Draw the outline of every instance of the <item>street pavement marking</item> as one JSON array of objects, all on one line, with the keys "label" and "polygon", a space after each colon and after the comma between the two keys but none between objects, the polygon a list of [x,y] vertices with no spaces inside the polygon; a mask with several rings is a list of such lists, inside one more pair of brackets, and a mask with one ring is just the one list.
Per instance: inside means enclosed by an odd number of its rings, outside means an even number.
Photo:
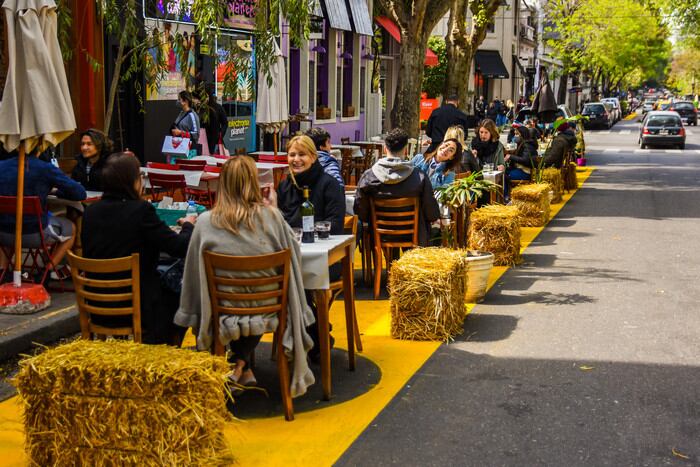
[{"label": "street pavement marking", "polygon": [[652,151],[649,149],[636,149],[635,148],[634,153],[648,153]]},{"label": "street pavement marking", "polygon": [[631,130],[623,130],[618,133],[622,135],[627,135],[631,134]]},{"label": "street pavement marking", "polygon": [[618,148],[608,148],[603,151],[606,153],[616,153],[620,151],[620,149]]},{"label": "street pavement marking", "polygon": [[681,153],[684,151],[680,149],[667,149],[666,148],[665,153]]},{"label": "street pavement marking", "polygon": [[[440,346],[439,342],[404,341],[391,338],[389,300],[374,301],[357,301],[358,316],[364,347],[362,356],[374,362],[381,369],[381,378],[377,385],[364,394],[343,403],[296,414],[293,422],[286,422],[281,412],[272,417],[231,422],[225,428],[226,438],[236,458],[236,464],[241,466],[264,465],[332,465],[351,445]],[[23,466],[28,463],[24,451],[24,432],[20,402],[16,396],[0,403],[0,458],[6,466]],[[342,301],[336,301],[331,308],[331,318],[338,347],[347,349],[344,326],[344,311]],[[545,227],[526,227],[521,230],[521,252],[525,250]],[[489,277],[488,288],[492,287],[509,268],[494,267]],[[595,168],[590,166],[576,170],[579,186],[583,185]],[[563,195],[563,202],[551,206],[551,220],[578,190]],[[349,371],[340,364],[332,370],[338,373]],[[475,305],[468,304],[468,313]],[[185,346],[192,343],[191,337]],[[271,450],[271,440],[275,446]],[[319,407],[325,406],[321,401]]]},{"label": "street pavement marking", "polygon": [[611,131],[609,130],[603,130],[605,131],[600,131],[596,132],[596,134],[603,135],[607,135],[611,134]]}]

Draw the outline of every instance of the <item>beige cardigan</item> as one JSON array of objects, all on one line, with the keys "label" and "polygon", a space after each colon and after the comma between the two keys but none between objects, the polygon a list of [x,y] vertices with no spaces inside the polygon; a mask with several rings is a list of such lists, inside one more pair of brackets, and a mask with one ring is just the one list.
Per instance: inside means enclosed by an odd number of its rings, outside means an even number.
[{"label": "beige cardigan", "polygon": [[[304,328],[314,323],[315,319],[306,301],[301,270],[301,253],[292,231],[276,208],[265,208],[262,212],[262,218],[254,230],[241,226],[238,236],[212,225],[210,212],[203,213],[198,220],[191,238],[185,264],[180,305],[174,319],[175,323],[184,327],[192,327],[197,337],[198,350],[208,350],[212,345],[211,306],[202,252],[208,250],[218,253],[240,256],[253,256],[267,254],[286,249],[291,249],[291,268],[288,289],[288,312],[287,325],[282,344],[287,355],[292,363],[291,392],[293,397],[303,395],[309,386],[314,383],[314,377],[308,366],[307,353],[314,343]],[[219,338],[224,345],[242,336],[259,335],[277,329],[278,321],[275,314],[244,316],[226,316],[220,318],[220,333]],[[238,277],[248,277],[272,275],[273,271],[256,272],[236,275]]]}]

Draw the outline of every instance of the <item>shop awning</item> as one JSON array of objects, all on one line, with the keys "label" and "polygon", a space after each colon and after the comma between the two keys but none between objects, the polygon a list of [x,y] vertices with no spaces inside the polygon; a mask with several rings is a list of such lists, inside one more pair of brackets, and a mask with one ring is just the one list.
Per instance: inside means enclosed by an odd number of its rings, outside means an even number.
[{"label": "shop awning", "polygon": [[[398,27],[392,20],[387,17],[382,16],[375,17],[375,21],[381,26],[400,44],[401,40],[400,31]],[[425,58],[424,65],[431,67],[438,65],[438,58],[436,54],[430,49],[426,48]]]},{"label": "shop awning", "polygon": [[477,50],[475,57],[476,68],[484,78],[492,78],[505,79],[509,78],[509,74],[498,51],[482,50]]},{"label": "shop awning", "polygon": [[355,32],[362,35],[373,36],[373,29],[366,0],[348,0],[352,16]]},{"label": "shop awning", "polygon": [[331,28],[346,31],[352,31],[352,28],[345,0],[323,0],[325,13],[325,18],[329,21]]}]

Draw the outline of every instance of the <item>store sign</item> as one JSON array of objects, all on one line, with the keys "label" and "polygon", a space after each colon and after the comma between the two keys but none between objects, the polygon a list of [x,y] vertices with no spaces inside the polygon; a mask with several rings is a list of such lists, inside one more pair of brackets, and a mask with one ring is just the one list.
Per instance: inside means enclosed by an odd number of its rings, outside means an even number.
[{"label": "store sign", "polygon": [[232,155],[239,148],[244,148],[249,151],[255,148],[255,135],[252,121],[252,117],[228,117],[228,126],[223,139],[224,145]]},{"label": "store sign", "polygon": [[[146,18],[161,19],[179,22],[190,23],[194,22],[192,11],[192,6],[195,0],[144,0],[144,15]],[[256,0],[222,0],[226,5],[222,27],[224,27],[247,30],[253,30],[255,27],[255,12]]]}]

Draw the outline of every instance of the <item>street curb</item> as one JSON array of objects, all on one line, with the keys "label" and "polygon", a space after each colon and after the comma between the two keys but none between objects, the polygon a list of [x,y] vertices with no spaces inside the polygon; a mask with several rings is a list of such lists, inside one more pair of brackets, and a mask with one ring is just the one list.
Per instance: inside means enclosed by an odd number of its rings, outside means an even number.
[{"label": "street curb", "polygon": [[77,308],[73,305],[61,309],[11,329],[6,335],[0,335],[0,362],[32,349],[35,344],[49,344],[67,336],[80,332],[80,327]]}]

